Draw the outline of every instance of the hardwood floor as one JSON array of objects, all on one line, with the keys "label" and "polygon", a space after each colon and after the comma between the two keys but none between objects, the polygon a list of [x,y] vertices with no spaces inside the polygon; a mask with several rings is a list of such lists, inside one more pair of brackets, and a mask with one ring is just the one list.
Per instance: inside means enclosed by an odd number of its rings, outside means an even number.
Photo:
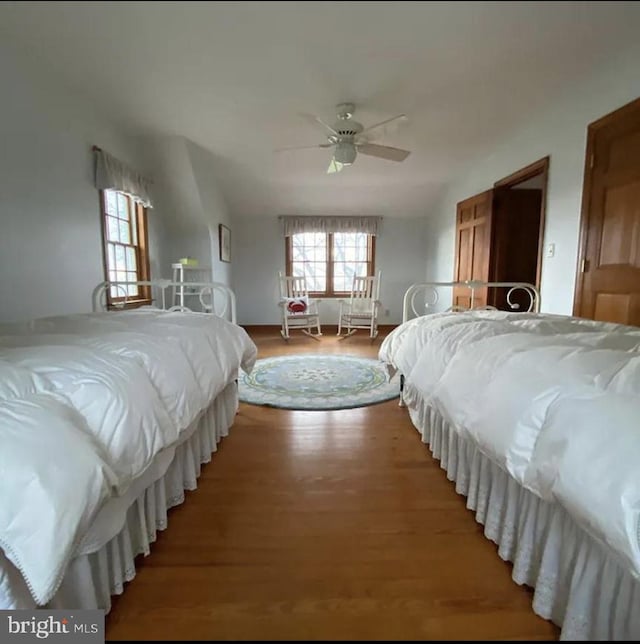
[{"label": "hardwood floor", "polygon": [[[317,639],[369,640],[428,639],[557,639],[559,629],[532,613],[531,591],[512,582],[511,567],[498,557],[495,545],[482,536],[482,529],[419,438],[405,411],[393,401],[366,408],[326,412],[300,412],[241,405],[233,428],[203,472],[196,491],[188,493],[186,503],[170,511],[168,529],[160,535],[149,557],[138,559],[138,574],[117,599],[107,620],[108,640]],[[358,335],[340,342],[328,334],[319,342],[298,335],[287,344],[275,332],[252,333],[261,356],[302,352],[350,353],[375,357],[380,344]]]}]

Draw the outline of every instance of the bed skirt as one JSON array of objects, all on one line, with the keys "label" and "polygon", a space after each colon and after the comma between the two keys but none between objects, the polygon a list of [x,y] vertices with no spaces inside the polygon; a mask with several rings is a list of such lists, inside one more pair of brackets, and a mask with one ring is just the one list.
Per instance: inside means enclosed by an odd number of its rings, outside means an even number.
[{"label": "bed skirt", "polygon": [[[195,490],[202,465],[210,461],[219,441],[228,434],[238,407],[237,386],[232,381],[195,423],[191,431],[187,430],[185,440],[175,448],[175,454],[164,474],[145,488],[133,501],[126,513],[123,528],[96,551],[75,557],[70,564],[60,587],[47,608],[100,608],[109,613],[112,595],[123,593],[125,583],[135,577],[135,556],[149,554],[151,545],[156,539],[157,532],[166,529],[168,522],[168,510],[184,501],[186,490]],[[2,563],[14,570],[6,570],[4,580],[10,588],[0,588],[0,596],[9,589],[11,602],[15,608],[35,608],[35,603],[19,573],[3,556]]]},{"label": "bed skirt", "polygon": [[434,410],[426,406],[420,398],[413,394],[410,412],[413,423],[451,481],[455,482],[456,492],[467,497],[467,507],[475,512],[476,520],[484,526],[484,535],[498,546],[498,554],[502,559],[513,563],[512,577],[516,583],[534,588],[533,609],[535,613],[561,626],[561,640],[638,640],[640,636],[640,582],[621,566],[614,554],[584,531],[560,505],[542,500],[518,484],[512,477],[479,451],[472,441],[463,438]]}]

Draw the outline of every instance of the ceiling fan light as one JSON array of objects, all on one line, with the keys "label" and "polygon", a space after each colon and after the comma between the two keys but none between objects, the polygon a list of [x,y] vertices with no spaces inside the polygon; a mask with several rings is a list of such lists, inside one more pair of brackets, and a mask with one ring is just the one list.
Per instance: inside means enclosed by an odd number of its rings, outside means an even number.
[{"label": "ceiling fan light", "polygon": [[334,157],[335,161],[343,165],[350,165],[354,162],[357,155],[357,151],[355,145],[352,143],[346,142],[342,142],[337,145],[335,149]]}]

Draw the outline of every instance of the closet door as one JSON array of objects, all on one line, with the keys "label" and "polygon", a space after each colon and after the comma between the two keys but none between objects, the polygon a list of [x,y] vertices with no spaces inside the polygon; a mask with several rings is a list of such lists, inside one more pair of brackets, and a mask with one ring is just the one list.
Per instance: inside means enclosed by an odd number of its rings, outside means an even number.
[{"label": "closet door", "polygon": [[[491,256],[493,190],[489,190],[461,202],[457,204],[456,227],[456,255],[454,281],[465,281],[469,280],[488,281],[490,276]],[[486,306],[487,302],[487,288],[476,290],[473,303],[471,301],[471,294],[468,288],[454,288],[453,299],[453,304],[466,308]]]}]

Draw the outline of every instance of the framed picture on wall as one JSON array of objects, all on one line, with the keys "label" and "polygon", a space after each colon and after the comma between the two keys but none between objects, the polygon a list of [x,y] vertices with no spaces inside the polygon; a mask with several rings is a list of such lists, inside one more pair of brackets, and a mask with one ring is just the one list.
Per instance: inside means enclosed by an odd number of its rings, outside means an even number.
[{"label": "framed picture on wall", "polygon": [[231,262],[231,232],[229,228],[222,224],[219,224],[219,248],[220,260],[224,262]]}]

